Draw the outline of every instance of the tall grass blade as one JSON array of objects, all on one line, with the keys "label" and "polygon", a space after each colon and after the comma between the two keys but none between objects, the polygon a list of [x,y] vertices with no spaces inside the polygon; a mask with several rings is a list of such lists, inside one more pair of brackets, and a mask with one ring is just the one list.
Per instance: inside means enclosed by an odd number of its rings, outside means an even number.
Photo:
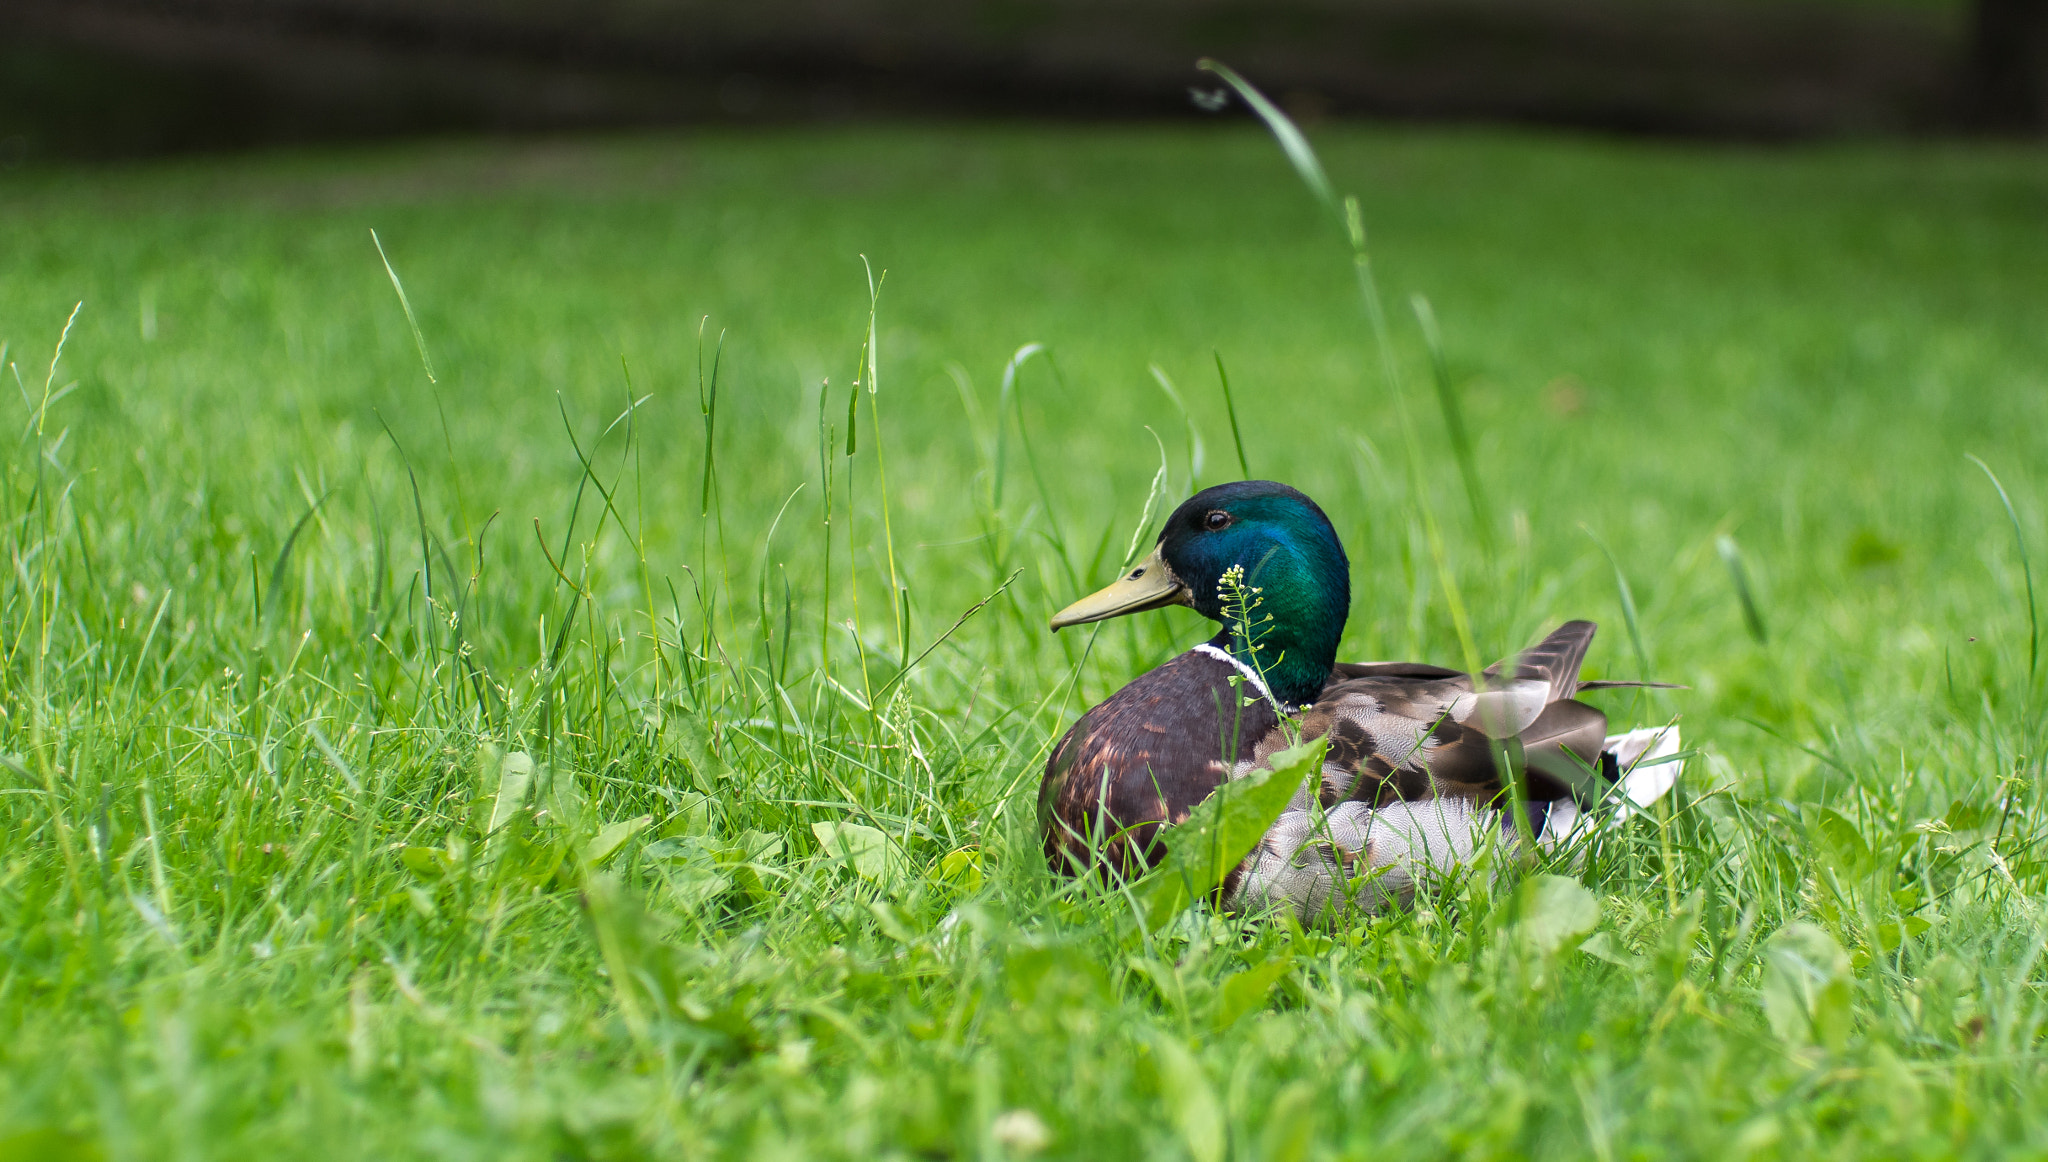
[{"label": "tall grass blade", "polygon": [[1220,353],[1212,352],[1219,377],[1225,402],[1237,455],[1243,479],[1248,480],[1252,479],[1229,381]]},{"label": "tall grass blade", "polygon": [[439,383],[425,344],[423,334],[400,278],[384,249],[375,229],[370,229],[373,242],[399,300],[413,337],[427,377],[430,383]]},{"label": "tall grass blade", "polygon": [[827,418],[829,378],[821,379],[818,394],[817,436],[818,440],[818,468],[820,475],[820,536],[822,544],[821,561],[819,660],[820,673],[826,682],[830,683],[832,566],[832,528],[834,504],[832,451],[835,445],[834,432]]},{"label": "tall grass blade", "polygon": [[[1047,528],[1043,534],[1054,549],[1072,587],[1079,589],[1079,578],[1075,571],[1070,547],[1045,475],[1037,461],[1030,431],[1024,420],[1021,397],[1019,392],[1013,395],[1014,417],[1020,445],[1045,515]],[[1033,353],[1042,356],[1055,383],[1065,392],[1065,381],[1049,349],[1032,343]]]},{"label": "tall grass blade", "polygon": [[1760,645],[1767,644],[1768,634],[1750,583],[1746,567],[1738,546],[1732,536],[1723,534],[1716,537],[1716,548],[1730,575],[1743,615],[1745,626],[1753,640]]},{"label": "tall grass blade", "polygon": [[1640,620],[1631,587],[1617,557],[1602,539],[1589,526],[1582,524],[1582,528],[1601,550],[1610,563],[1631,644],[1638,663],[1640,680],[1649,681],[1650,662],[1640,629]]},{"label": "tall grass blade", "polygon": [[416,516],[416,524],[421,546],[421,575],[426,599],[430,606],[434,599],[432,579],[431,550],[428,530],[425,523],[423,502],[415,471],[401,442],[381,413],[375,413],[386,434],[399,454],[406,469]]},{"label": "tall grass blade", "polygon": [[1199,480],[1205,465],[1205,448],[1186,405],[1164,370],[1156,362],[1148,366],[1155,381],[1175,407],[1183,420],[1187,438],[1187,454],[1189,467],[1188,490],[1190,494],[1199,490]]},{"label": "tall grass blade", "polygon": [[857,454],[857,406],[860,396],[860,385],[857,379],[850,385],[846,418],[847,437],[844,454],[848,459]]},{"label": "tall grass blade", "polygon": [[1019,347],[1004,366],[996,414],[994,476],[992,487],[992,507],[999,512],[1002,505],[1007,466],[1006,419],[1015,407],[1021,424],[1021,401],[1016,392],[1019,373],[1024,363],[1033,357],[1044,354],[1046,350],[1044,343],[1030,342]]},{"label": "tall grass blade", "polygon": [[273,563],[267,587],[270,599],[268,605],[259,607],[259,617],[268,616],[282,587],[285,574],[294,546],[307,525],[312,521],[320,508],[333,493],[330,489],[310,505],[306,511],[294,525]]},{"label": "tall grass blade", "polygon": [[[39,400],[35,407],[35,419],[34,430],[39,442],[45,433],[47,416],[50,407],[63,393],[53,391],[56,373],[72,330],[83,306],[82,299],[74,305],[62,328],[46,373],[45,383]],[[42,448],[38,446],[39,470]],[[0,348],[0,355],[4,355],[4,348]]]},{"label": "tall grass blade", "polygon": [[867,257],[864,253],[861,257],[866,274],[870,299],[870,310],[867,329],[861,357],[861,374],[856,378],[864,383],[870,395],[876,394],[879,386],[877,318],[880,283],[886,279],[886,270],[877,278]]},{"label": "tall grass blade", "polygon": [[936,638],[914,658],[909,659],[889,681],[876,691],[876,698],[884,696],[896,685],[907,677],[909,672],[913,669],[991,602],[1006,591],[1023,570],[1019,568],[1011,573],[1002,583],[968,609],[945,631]]},{"label": "tall grass blade", "polygon": [[1199,69],[1213,73],[1230,85],[1270,129],[1299,176],[1326,208],[1336,213],[1339,208],[1332,186],[1316,154],[1296,125],[1258,90],[1231,68],[1211,58],[1202,58],[1197,65]]},{"label": "tall grass blade", "polygon": [[907,668],[909,664],[909,639],[911,622],[910,601],[910,593],[907,587],[897,589],[896,611],[898,624],[898,666],[899,672]]},{"label": "tall grass blade", "polygon": [[1478,472],[1475,452],[1466,426],[1459,394],[1450,374],[1438,324],[1429,300],[1421,293],[1411,295],[1410,303],[1429,353],[1437,394],[1447,433],[1466,492],[1475,530],[1490,554],[1493,547],[1493,529]]},{"label": "tall grass blade", "polygon": [[880,286],[886,279],[886,269],[877,277],[863,254],[862,259],[867,274],[870,303],[867,337],[862,356],[863,376],[869,398],[886,559],[890,590],[897,597],[891,602],[892,612],[896,615],[899,644],[899,664],[907,659],[909,636],[908,591],[901,581],[894,547],[893,524],[878,402],[879,371],[877,325]]},{"label": "tall grass blade", "polygon": [[1168,468],[1167,454],[1159,437],[1148,425],[1145,430],[1154,437],[1160,456],[1160,464],[1148,490],[1148,495],[1119,568],[1119,572],[1128,567],[1135,558],[1142,539],[1149,527],[1158,503],[1165,490]]},{"label": "tall grass blade", "polygon": [[716,421],[716,409],[719,379],[726,332],[722,328],[718,338],[707,383],[703,365],[703,332],[708,320],[708,315],[700,321],[697,363],[700,410],[704,431],[704,460],[700,496],[700,517],[710,513],[712,489],[715,477]]},{"label": "tall grass blade", "polygon": [[2030,692],[2037,676],[2041,640],[2034,584],[2032,577],[2031,564],[2021,524],[2008,494],[2002,483],[1985,462],[1971,453],[1965,455],[1984,472],[1998,494],[2012,528],[2016,547],[2022,566],[2027,599],[2029,632],[2029,686]]}]

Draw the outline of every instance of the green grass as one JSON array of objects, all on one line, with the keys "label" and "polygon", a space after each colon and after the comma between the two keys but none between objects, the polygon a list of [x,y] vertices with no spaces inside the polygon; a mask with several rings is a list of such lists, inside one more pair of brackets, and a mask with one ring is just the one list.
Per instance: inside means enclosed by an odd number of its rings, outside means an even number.
[{"label": "green grass", "polygon": [[[1041,1124],[1048,1158],[1949,1156],[2047,1153],[2042,684],[2023,546],[2040,555],[2048,398],[2048,160],[2036,151],[1917,144],[1756,152],[1476,133],[1325,130],[1316,138],[1337,187],[1360,193],[1420,454],[1413,464],[1339,237],[1261,134],[1219,130],[914,130],[391,149],[10,175],[0,192],[0,333],[21,382],[0,502],[0,819],[0,1157],[1021,1157]],[[1462,597],[1476,651],[1498,656],[1572,615],[1601,619],[1594,674],[1684,681],[1690,691],[1604,698],[1623,725],[1681,716],[1694,758],[1671,813],[1629,823],[1583,869],[1602,906],[1596,955],[1528,940],[1509,878],[1327,933],[1230,924],[1198,911],[1146,937],[1121,899],[1054,883],[1038,856],[1030,806],[1046,746],[1085,705],[1209,631],[1182,610],[1051,637],[1044,619],[1123,560],[1165,449],[1167,499],[1238,474],[1215,356],[1228,367],[1249,467],[1317,496],[1351,549],[1356,597],[1343,657],[1463,658],[1446,594]],[[1408,293],[1431,300],[1478,479],[1469,491],[1446,433]],[[861,253],[879,272],[879,388],[846,424],[870,310]],[[370,230],[402,278],[438,382],[431,384]],[[1786,953],[1820,964],[1803,992]]]}]

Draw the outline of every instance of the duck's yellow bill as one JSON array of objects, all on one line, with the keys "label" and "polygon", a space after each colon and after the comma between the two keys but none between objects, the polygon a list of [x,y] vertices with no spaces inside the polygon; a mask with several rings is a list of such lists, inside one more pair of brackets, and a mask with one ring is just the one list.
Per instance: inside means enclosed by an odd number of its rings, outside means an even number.
[{"label": "duck's yellow bill", "polygon": [[1112,584],[1068,606],[1053,617],[1050,624],[1054,632],[1066,627],[1098,621],[1126,614],[1186,603],[1189,592],[1155,550]]}]

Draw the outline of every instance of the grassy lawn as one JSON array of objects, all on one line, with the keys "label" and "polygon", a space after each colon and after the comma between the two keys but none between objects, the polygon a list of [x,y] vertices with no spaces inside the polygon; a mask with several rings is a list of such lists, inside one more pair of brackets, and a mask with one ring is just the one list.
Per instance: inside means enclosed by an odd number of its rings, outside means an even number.
[{"label": "grassy lawn", "polygon": [[[1400,386],[1388,385],[1342,241],[1267,138],[1242,122],[1210,131],[953,129],[415,147],[8,175],[0,184],[0,338],[19,381],[0,495],[8,570],[0,582],[0,1157],[956,1157],[1923,1156],[2047,1154],[2045,694],[2026,553],[2048,544],[2048,154],[1935,144],[1750,151],[1497,134],[1325,128],[1316,138],[1336,185],[1361,195]],[[1184,609],[1051,636],[1045,618],[1118,568],[1161,471],[1165,503],[1241,473],[1215,365],[1227,365],[1251,473],[1299,485],[1331,512],[1355,565],[1345,657],[1465,661],[1452,594],[1487,660],[1576,615],[1602,621],[1591,674],[1686,682],[1690,690],[1601,697],[1620,726],[1681,719],[1693,756],[1672,808],[1607,835],[1577,872],[1601,903],[1590,952],[1530,940],[1511,868],[1401,912],[1318,932],[1189,912],[1164,932],[1140,932],[1125,900],[1049,877],[1031,811],[1046,747],[1087,704],[1212,631]],[[1409,294],[1428,295],[1477,456],[1479,495],[1463,488]],[[863,253],[880,279],[877,376],[852,397],[871,306]],[[373,227],[412,304],[419,345],[370,236]]]}]

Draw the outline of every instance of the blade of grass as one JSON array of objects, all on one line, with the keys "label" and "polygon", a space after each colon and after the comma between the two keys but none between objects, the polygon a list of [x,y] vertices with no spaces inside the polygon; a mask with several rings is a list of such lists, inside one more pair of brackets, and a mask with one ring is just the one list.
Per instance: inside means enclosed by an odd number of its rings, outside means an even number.
[{"label": "blade of grass", "polygon": [[1012,573],[994,590],[982,598],[967,610],[944,632],[937,637],[921,652],[902,666],[899,671],[876,692],[877,697],[884,696],[914,668],[992,601],[1006,591],[1022,572],[1021,568]]},{"label": "blade of grass", "polygon": [[1162,441],[1149,425],[1144,429],[1154,437],[1160,456],[1160,465],[1153,478],[1141,514],[1119,568],[1119,573],[1126,569],[1136,557],[1139,545],[1144,534],[1148,530],[1158,502],[1164,491],[1168,468],[1167,457]]},{"label": "blade of grass", "polygon": [[2030,561],[2021,524],[2007,491],[1997,476],[1984,461],[1972,454],[1965,454],[1967,458],[1977,465],[1991,482],[1998,494],[2013,531],[2016,547],[2022,566],[2027,602],[2029,633],[2029,691],[2033,686],[2038,672],[2040,637],[2038,614]]},{"label": "blade of grass", "polygon": [[707,316],[700,320],[697,365],[700,415],[704,430],[704,461],[700,492],[700,517],[710,514],[712,485],[715,477],[716,423],[717,392],[726,332],[721,329],[713,356],[708,382],[703,369],[703,331],[709,320]]},{"label": "blade of grass", "polygon": [[1229,67],[1211,58],[1202,58],[1196,68],[1215,74],[1228,83],[1269,127],[1300,178],[1323,204],[1334,213],[1338,211],[1337,199],[1319,159],[1305,137],[1288,117],[1256,88]]},{"label": "blade of grass", "polygon": [[1478,472],[1475,453],[1468,433],[1458,392],[1451,378],[1438,324],[1429,300],[1422,293],[1411,294],[1410,303],[1429,353],[1435,384],[1447,434],[1465,488],[1475,530],[1490,558],[1493,552],[1493,529]]},{"label": "blade of grass", "polygon": [[1610,563],[1630,640],[1639,666],[1639,680],[1649,681],[1650,663],[1640,630],[1637,608],[1629,582],[1617,558],[1604,541],[1587,525],[1581,524],[1581,528],[1599,547]]},{"label": "blade of grass", "polygon": [[1006,418],[1013,407],[1022,409],[1016,390],[1019,373],[1024,363],[1033,357],[1045,354],[1046,348],[1043,343],[1031,342],[1020,346],[1012,355],[1004,368],[996,413],[994,476],[992,487],[992,507],[999,512],[1002,506],[1007,464]]},{"label": "blade of grass", "polygon": [[1252,479],[1229,381],[1220,353],[1212,352],[1215,361],[1242,475],[1241,479],[1248,480]]},{"label": "blade of grass", "polygon": [[870,407],[888,576],[899,646],[899,665],[907,659],[909,642],[909,593],[901,581],[894,549],[893,524],[878,407],[879,370],[877,324],[880,286],[886,279],[886,268],[878,278],[863,254],[862,260],[867,273],[870,302],[867,337],[862,356],[863,371]]},{"label": "blade of grass", "polygon": [[426,375],[430,383],[439,382],[424,342],[424,336],[401,280],[383,247],[375,229],[370,229],[372,240],[396,293],[411,332]]},{"label": "blade of grass", "polygon": [[1189,469],[1187,493],[1191,494],[1200,489],[1199,480],[1205,462],[1205,449],[1186,405],[1164,370],[1156,362],[1148,366],[1155,381],[1174,406],[1183,420],[1187,438],[1187,453]]},{"label": "blade of grass", "polygon": [[1741,609],[1747,631],[1758,645],[1767,644],[1768,634],[1750,585],[1745,564],[1739,548],[1732,536],[1722,533],[1716,539],[1717,552],[1729,572]]},{"label": "blade of grass", "polygon": [[[285,570],[288,565],[294,546],[308,523],[312,521],[320,508],[332,494],[330,490],[313,503],[294,525],[285,542],[274,561],[270,574],[268,586],[270,604],[274,604],[283,583]],[[259,609],[259,616],[266,615],[271,611],[267,607]]]}]

